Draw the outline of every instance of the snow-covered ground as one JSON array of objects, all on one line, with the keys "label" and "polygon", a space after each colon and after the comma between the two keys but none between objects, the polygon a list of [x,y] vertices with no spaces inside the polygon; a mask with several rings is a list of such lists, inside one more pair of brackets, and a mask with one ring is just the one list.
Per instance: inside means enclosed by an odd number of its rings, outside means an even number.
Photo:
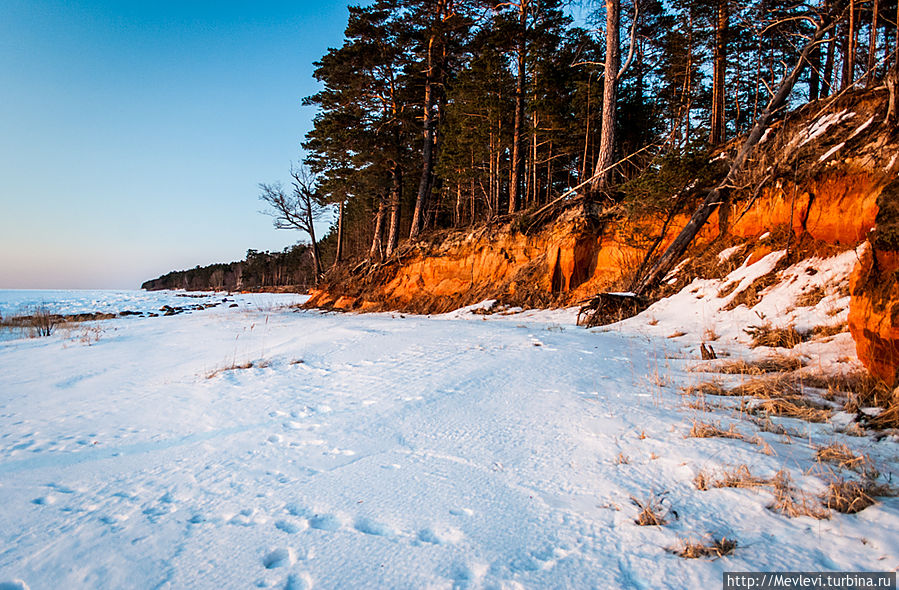
[{"label": "snow-covered ground", "polygon": [[[855,515],[833,513],[830,519],[792,518],[769,510],[771,488],[697,490],[692,481],[700,470],[714,472],[744,464],[762,478],[784,469],[812,497],[823,490],[827,478],[812,468],[817,445],[840,441],[873,456],[885,477],[896,473],[897,441],[841,435],[833,425],[778,419],[799,435],[790,437],[764,432],[728,410],[699,411],[688,407],[679,387],[695,382],[696,337],[668,338],[678,314],[654,308],[610,330],[576,328],[574,310],[482,316],[466,311],[431,317],[386,314],[354,315],[240,306],[158,318],[121,318],[99,323],[99,339],[79,339],[77,332],[0,343],[0,588],[716,588],[724,571],[795,570],[894,571],[899,565],[899,499],[887,498]],[[684,559],[668,551],[686,540],[709,541],[724,536],[738,541],[734,554],[716,559]],[[696,419],[756,435],[770,447],[742,440],[686,437]],[[635,500],[659,499],[668,512],[665,526],[637,526]],[[693,322],[705,329],[702,313]]]}]

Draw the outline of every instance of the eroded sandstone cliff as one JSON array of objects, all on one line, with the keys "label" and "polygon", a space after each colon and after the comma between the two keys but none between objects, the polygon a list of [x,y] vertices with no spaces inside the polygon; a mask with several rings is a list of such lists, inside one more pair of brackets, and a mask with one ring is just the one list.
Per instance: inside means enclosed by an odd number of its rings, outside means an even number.
[{"label": "eroded sandstone cliff", "polygon": [[[860,359],[873,373],[894,384],[899,376],[899,195],[896,178],[899,171],[899,132],[881,122],[886,108],[886,93],[878,91],[812,106],[782,123],[761,147],[745,177],[746,186],[734,191],[730,206],[715,213],[697,237],[686,257],[694,262],[690,273],[721,272],[695,260],[715,261],[714,254],[730,246],[744,244],[745,255],[758,259],[772,250],[800,243],[850,249],[869,239],[873,243],[859,262],[853,279],[850,325]],[[352,271],[333,273],[309,301],[310,306],[362,311],[395,310],[428,313],[446,311],[490,298],[511,305],[538,307],[572,305],[602,291],[628,290],[650,252],[657,256],[686,224],[690,208],[670,217],[629,216],[609,205],[576,199],[553,221],[533,230],[518,219],[472,229],[444,233],[401,247],[395,257],[381,264],[361,264]],[[783,236],[780,243],[770,235]]]}]

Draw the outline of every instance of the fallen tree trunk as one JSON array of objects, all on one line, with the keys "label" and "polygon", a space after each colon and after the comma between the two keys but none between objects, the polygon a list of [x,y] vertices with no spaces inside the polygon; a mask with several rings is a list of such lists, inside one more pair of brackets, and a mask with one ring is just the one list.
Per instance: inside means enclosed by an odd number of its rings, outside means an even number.
[{"label": "fallen tree trunk", "polygon": [[692,216],[689,222],[662,255],[646,276],[637,283],[635,291],[638,295],[643,295],[658,285],[685,252],[699,231],[714,211],[729,198],[728,191],[750,155],[761,139],[775,113],[783,107],[798,79],[808,63],[810,54],[834,23],[829,13],[825,13],[817,23],[815,31],[811,39],[804,47],[798,60],[789,75],[782,79],[777,91],[757,120],[740,150],[732,162],[727,175],[718,185],[711,189],[702,203]]}]

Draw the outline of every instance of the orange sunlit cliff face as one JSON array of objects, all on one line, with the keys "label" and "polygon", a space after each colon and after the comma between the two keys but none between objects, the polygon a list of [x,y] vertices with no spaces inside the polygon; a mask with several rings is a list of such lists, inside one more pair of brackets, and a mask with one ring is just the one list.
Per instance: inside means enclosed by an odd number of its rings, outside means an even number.
[{"label": "orange sunlit cliff face", "polygon": [[[819,255],[830,255],[866,244],[852,277],[849,327],[857,346],[859,359],[875,375],[895,385],[899,380],[899,191],[899,133],[889,125],[874,124],[885,109],[884,96],[871,92],[859,99],[848,98],[820,107],[814,105],[781,124],[759,151],[727,208],[714,212],[692,244],[676,280],[663,286],[663,294],[682,288],[694,277],[722,277],[730,270],[716,255],[727,248],[740,246],[738,261],[752,264],[774,250],[788,249],[794,262]],[[688,206],[672,217],[627,214],[595,204],[577,204],[543,225],[529,226],[521,220],[502,226],[495,224],[433,236],[401,248],[390,260],[339,276],[330,276],[320,290],[313,291],[309,306],[363,311],[396,310],[424,313],[443,312],[489,299],[524,307],[566,306],[581,303],[600,292],[629,290],[643,269],[648,252],[657,257],[685,226],[693,210]],[[823,121],[837,121],[821,132]]]},{"label": "orange sunlit cliff face", "polygon": [[[626,289],[653,241],[649,237],[661,233],[662,221],[591,223],[584,207],[576,207],[547,228],[530,234],[510,230],[455,233],[433,243],[421,243],[402,252],[395,262],[382,266],[376,277],[355,289],[324,287],[314,293],[309,305],[347,310],[403,310],[424,313],[442,312],[493,297],[513,304],[572,305],[601,291]],[[753,242],[766,233],[792,226],[794,235],[835,247],[853,248],[864,241],[875,225],[878,209],[877,200],[890,176],[879,172],[845,169],[824,174],[802,186],[782,182],[763,190],[749,209],[744,202],[732,205],[726,230],[732,243]],[[861,361],[876,375],[895,382],[899,363],[899,290],[893,273],[899,269],[899,254],[869,251],[860,261],[853,280],[850,324]],[[694,256],[708,246],[723,231],[717,213],[706,226],[694,245]],[[680,214],[670,222],[656,251],[666,247],[689,218]],[[750,246],[747,254],[752,262],[770,251],[769,246]]]}]

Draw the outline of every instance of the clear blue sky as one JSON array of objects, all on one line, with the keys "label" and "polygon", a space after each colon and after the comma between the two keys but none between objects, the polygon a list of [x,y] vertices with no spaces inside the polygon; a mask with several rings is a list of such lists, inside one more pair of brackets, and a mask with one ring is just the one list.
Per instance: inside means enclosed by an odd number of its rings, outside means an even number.
[{"label": "clear blue sky", "polygon": [[340,45],[346,21],[346,2],[340,0],[294,1],[42,0],[0,0],[0,288],[137,288],[143,280],[177,269],[243,258],[247,249],[279,250],[301,239],[300,233],[274,229],[257,198],[259,182],[286,181],[290,162],[301,158],[299,145],[315,112],[300,101],[317,90],[312,63],[330,47]]}]

